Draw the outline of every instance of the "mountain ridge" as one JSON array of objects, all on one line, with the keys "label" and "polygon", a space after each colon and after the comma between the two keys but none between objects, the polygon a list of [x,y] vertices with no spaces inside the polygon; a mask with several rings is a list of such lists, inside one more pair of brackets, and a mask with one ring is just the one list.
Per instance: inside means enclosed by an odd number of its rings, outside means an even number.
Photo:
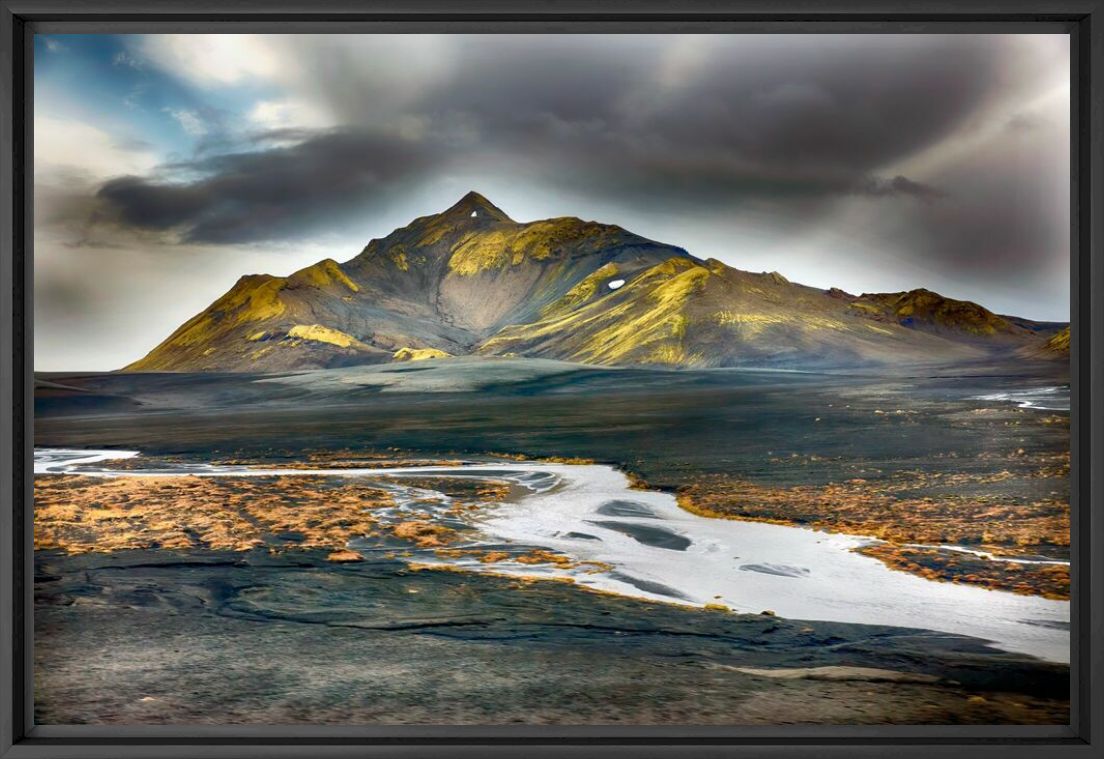
[{"label": "mountain ridge", "polygon": [[124,371],[280,371],[384,362],[419,351],[456,355],[521,355],[608,365],[719,366],[834,366],[979,360],[1010,345],[1026,349],[1040,348],[1055,331],[1027,320],[997,315],[974,302],[951,299],[922,288],[896,293],[852,295],[836,287],[825,291],[792,282],[776,272],[748,273],[713,259],[700,260],[679,247],[650,240],[617,226],[567,216],[519,223],[474,190],[439,214],[423,216],[368,244],[344,265],[329,257],[284,277],[248,275]]}]

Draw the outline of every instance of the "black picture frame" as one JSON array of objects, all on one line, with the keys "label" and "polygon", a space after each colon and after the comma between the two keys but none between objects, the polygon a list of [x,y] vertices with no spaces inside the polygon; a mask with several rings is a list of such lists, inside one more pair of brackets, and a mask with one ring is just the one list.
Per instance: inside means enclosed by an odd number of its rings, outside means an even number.
[{"label": "black picture frame", "polygon": [[[770,757],[951,756],[996,757],[1104,757],[1104,381],[1104,0],[512,0],[0,0],[0,433],[0,757],[171,757],[520,756],[765,756]],[[1072,613],[1071,722],[1069,726],[679,727],[432,726],[372,727],[37,726],[33,725],[32,628],[33,264],[30,230],[32,219],[32,35],[69,32],[368,31],[383,32],[436,31],[625,32],[924,32],[1041,31],[1070,33],[1072,61],[1071,438]]]}]

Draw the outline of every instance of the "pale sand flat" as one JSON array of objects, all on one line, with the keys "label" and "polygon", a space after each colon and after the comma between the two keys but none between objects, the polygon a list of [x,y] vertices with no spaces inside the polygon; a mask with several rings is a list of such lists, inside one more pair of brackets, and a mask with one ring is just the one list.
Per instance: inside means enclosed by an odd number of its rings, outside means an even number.
[{"label": "pale sand flat", "polygon": [[939,682],[941,678],[935,676],[916,673],[909,673],[877,668],[846,666],[824,666],[820,667],[796,668],[772,668],[768,669],[731,667],[735,671],[755,676],[791,680],[858,681],[876,682],[929,683]]}]

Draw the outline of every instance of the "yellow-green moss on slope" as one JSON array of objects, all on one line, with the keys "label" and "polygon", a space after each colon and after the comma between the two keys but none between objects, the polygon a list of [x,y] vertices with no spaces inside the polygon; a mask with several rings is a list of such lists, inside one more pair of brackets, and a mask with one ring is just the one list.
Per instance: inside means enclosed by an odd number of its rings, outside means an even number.
[{"label": "yellow-green moss on slope", "polygon": [[988,337],[999,333],[1008,334],[1024,333],[1023,330],[1002,317],[973,302],[953,299],[925,289],[921,288],[907,292],[865,295],[849,304],[852,312],[882,320],[891,319],[907,326],[925,325],[941,329],[958,331],[977,336]]},{"label": "yellow-green moss on slope", "polygon": [[216,343],[218,338],[231,332],[241,324],[263,321],[280,316],[286,308],[280,297],[281,292],[287,284],[287,279],[268,275],[248,275],[242,277],[231,289],[208,308],[185,323],[146,356],[127,366],[125,370],[136,371],[163,369],[172,365],[181,355],[194,355],[204,347]]},{"label": "yellow-green moss on slope", "polygon": [[519,225],[514,224],[498,226],[491,229],[474,231],[464,236],[454,245],[449,261],[449,269],[460,276],[470,276],[485,271],[518,265],[527,260],[540,261],[548,258],[565,246],[585,240],[588,250],[598,250],[615,244],[626,235],[619,227],[604,225],[569,217],[565,217]]},{"label": "yellow-green moss on slope", "polygon": [[433,348],[418,348],[404,347],[393,353],[393,361],[399,362],[406,361],[415,361],[446,358],[452,357],[452,354],[445,351]]},{"label": "yellow-green moss on slope", "polygon": [[445,235],[452,231],[452,227],[443,223],[439,223],[434,225],[428,226],[425,232],[417,242],[419,247],[426,247],[434,245],[440,241]]},{"label": "yellow-green moss on slope", "polygon": [[363,346],[362,342],[344,332],[318,324],[310,325],[295,325],[287,333],[289,338],[306,340],[333,345],[343,348],[358,347]]},{"label": "yellow-green moss on slope", "polygon": [[683,341],[689,322],[685,309],[688,302],[713,275],[709,269],[684,258],[672,258],[647,270],[608,297],[567,312],[559,311],[535,323],[505,328],[481,347],[482,352],[493,353],[518,343],[562,335],[587,334],[587,339],[564,358],[596,364],[643,363],[693,365],[703,363],[703,356],[685,350]]},{"label": "yellow-green moss on slope", "polygon": [[407,258],[405,246],[400,244],[393,247],[388,251],[388,255],[391,260],[398,269],[404,272],[409,271],[409,263]]},{"label": "yellow-green moss on slope", "polygon": [[558,300],[545,307],[542,312],[542,317],[548,317],[564,313],[572,310],[592,299],[602,285],[616,276],[619,272],[619,268],[616,264],[611,262],[602,266],[581,280]]},{"label": "yellow-green moss on slope", "polygon": [[[718,325],[727,327],[737,332],[745,339],[755,339],[772,327],[789,326],[807,332],[825,329],[843,331],[849,328],[843,321],[805,312],[789,313],[782,311],[772,313],[750,312],[741,312],[725,310],[716,313],[715,318]],[[886,334],[892,334],[887,330],[877,328],[871,325],[874,330]]]},{"label": "yellow-green moss on slope", "polygon": [[281,315],[286,308],[279,295],[286,285],[287,280],[266,275],[250,275],[242,278],[237,285],[215,303],[209,310],[219,312],[222,316],[221,325],[267,320]]},{"label": "yellow-green moss on slope", "polygon": [[474,232],[464,237],[454,248],[449,260],[449,269],[462,276],[474,275],[486,270],[504,268],[511,259],[512,253],[510,248],[513,238],[512,230],[495,229],[495,230]]},{"label": "yellow-green moss on slope", "polygon": [[1058,353],[1068,353],[1070,349],[1070,328],[1067,326],[1050,338],[1045,345],[1046,349]]},{"label": "yellow-green moss on slope", "polygon": [[292,286],[304,286],[325,287],[339,283],[353,292],[359,292],[359,286],[354,282],[342,271],[337,262],[332,259],[324,259],[318,263],[300,270],[291,275],[288,279],[288,283]]},{"label": "yellow-green moss on slope", "polygon": [[599,330],[584,345],[580,353],[586,360],[597,363],[614,364],[628,361],[648,349],[644,362],[654,363],[691,365],[698,362],[698,357],[689,355],[684,351],[682,343],[689,320],[682,311],[688,300],[704,286],[707,279],[714,275],[706,268],[681,259],[672,259],[648,271],[637,281],[645,285],[653,280],[654,275],[665,276],[668,271],[678,271],[674,275],[654,285],[646,300],[652,305],[641,312],[634,313],[629,309],[611,325]]}]

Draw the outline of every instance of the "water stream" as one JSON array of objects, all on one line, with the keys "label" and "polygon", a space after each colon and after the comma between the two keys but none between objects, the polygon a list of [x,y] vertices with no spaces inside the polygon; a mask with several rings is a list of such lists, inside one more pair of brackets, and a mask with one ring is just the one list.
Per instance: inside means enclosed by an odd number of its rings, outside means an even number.
[{"label": "water stream", "polygon": [[[426,475],[508,481],[518,484],[523,495],[464,516],[479,539],[458,548],[503,548],[513,556],[537,546],[561,553],[583,563],[568,567],[523,564],[510,559],[492,564],[480,563],[478,555],[443,556],[431,550],[415,551],[410,560],[479,572],[570,577],[578,585],[638,598],[692,605],[721,604],[737,612],[758,613],[768,610],[786,618],[911,627],[984,639],[1003,649],[1031,654],[1050,661],[1069,662],[1069,603],[966,585],[934,581],[890,569],[881,562],[852,551],[873,539],[797,527],[699,517],[681,509],[669,493],[632,489],[626,476],[610,466],[519,462],[380,468],[309,469],[201,464],[151,464],[135,469],[111,469],[110,462],[137,456],[137,452],[40,449],[35,452],[35,475],[77,474],[105,477],[193,476],[210,477],[310,476],[375,478],[396,496],[393,518],[402,519],[411,508],[445,514],[452,500],[447,494],[402,485],[402,477]],[[349,547],[367,552],[382,549],[366,539],[352,539]]]}]

